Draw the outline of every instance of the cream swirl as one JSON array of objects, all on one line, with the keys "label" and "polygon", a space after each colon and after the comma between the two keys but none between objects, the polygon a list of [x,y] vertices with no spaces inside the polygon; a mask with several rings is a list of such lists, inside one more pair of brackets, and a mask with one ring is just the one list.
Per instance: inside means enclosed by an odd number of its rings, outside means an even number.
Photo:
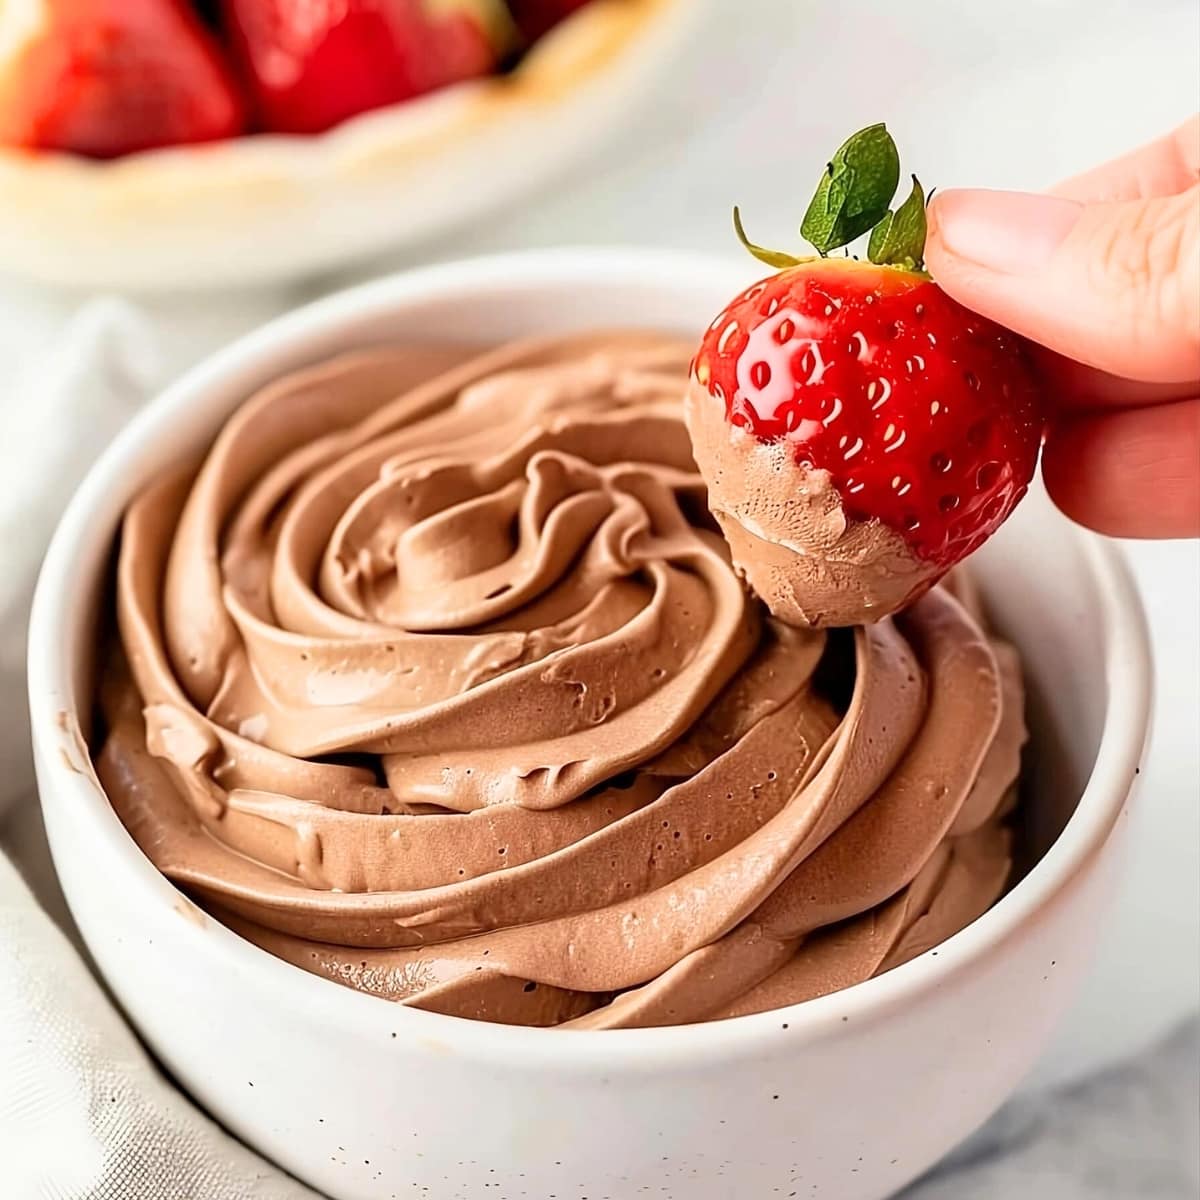
[{"label": "cream swirl", "polygon": [[245,401],[198,466],[167,476],[135,500],[123,525],[116,605],[124,650],[105,672],[100,776],[119,814],[151,860],[229,926],[283,959],[350,986],[425,1009],[509,1023],[603,1027],[690,1022],[780,1006],[867,979],[945,938],[992,904],[1009,874],[1008,810],[1024,734],[1020,674],[1012,651],[983,633],[972,597],[937,588],[902,617],[841,634],[775,623],[740,583],[706,504],[682,417],[688,350],[654,335],[622,333],[525,342],[490,350],[382,348],[342,356],[279,380]]}]

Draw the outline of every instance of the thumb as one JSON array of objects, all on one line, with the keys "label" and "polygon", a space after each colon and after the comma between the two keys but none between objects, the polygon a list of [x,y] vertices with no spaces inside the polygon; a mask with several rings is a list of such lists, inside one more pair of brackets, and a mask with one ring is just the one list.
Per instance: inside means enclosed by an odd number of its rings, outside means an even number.
[{"label": "thumb", "polygon": [[1177,195],[1087,205],[1072,199],[1029,193],[964,189],[941,192],[930,205],[926,260],[933,277],[958,302],[1061,354],[1121,377],[1163,383],[1193,382],[1200,378],[1200,185]]}]

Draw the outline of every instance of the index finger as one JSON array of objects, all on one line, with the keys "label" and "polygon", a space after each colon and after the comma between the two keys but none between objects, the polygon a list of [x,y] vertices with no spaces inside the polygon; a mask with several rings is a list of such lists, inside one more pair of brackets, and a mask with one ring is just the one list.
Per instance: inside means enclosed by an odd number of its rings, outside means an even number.
[{"label": "index finger", "polygon": [[[1125,201],[1183,193],[1200,181],[1200,112],[1164,136],[1100,166],[1063,181],[1050,190],[1054,194],[1083,202]],[[1075,409],[1096,409],[1168,403],[1195,395],[1197,385],[1161,384],[1127,380],[1076,362],[1041,346],[1030,346],[1039,371],[1057,404]]]}]

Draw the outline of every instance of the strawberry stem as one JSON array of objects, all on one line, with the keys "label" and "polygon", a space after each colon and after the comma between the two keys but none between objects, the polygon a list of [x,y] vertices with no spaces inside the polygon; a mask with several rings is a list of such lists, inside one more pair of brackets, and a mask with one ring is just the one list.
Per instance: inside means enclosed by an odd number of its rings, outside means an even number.
[{"label": "strawberry stem", "polygon": [[741,218],[739,208],[735,205],[733,211],[733,221],[736,234],[743,247],[755,258],[770,266],[780,269],[784,269],[799,265],[803,260],[782,252],[772,250],[758,245],[750,241],[744,229]]},{"label": "strawberry stem", "polygon": [[910,271],[923,270],[923,257],[927,231],[926,204],[922,186],[913,174],[911,195],[894,211],[889,211],[870,234],[867,255],[872,263],[897,266]]},{"label": "strawberry stem", "polygon": [[[883,122],[861,129],[846,140],[828,162],[800,226],[801,236],[811,243],[819,256],[824,257],[842,246],[849,257],[849,244],[870,231],[867,257],[871,262],[914,272],[923,272],[924,247],[927,233],[926,198],[917,177],[912,175],[912,191],[896,210],[889,209],[899,181],[899,155],[894,141]],[[746,234],[736,205],[733,212],[735,233],[744,248],[758,260],[781,271],[808,260],[757,245]]]},{"label": "strawberry stem", "polygon": [[848,244],[871,229],[885,216],[899,181],[899,156],[893,139],[882,122],[854,133],[834,154],[822,176],[802,221],[800,233],[823,257],[831,250]]}]

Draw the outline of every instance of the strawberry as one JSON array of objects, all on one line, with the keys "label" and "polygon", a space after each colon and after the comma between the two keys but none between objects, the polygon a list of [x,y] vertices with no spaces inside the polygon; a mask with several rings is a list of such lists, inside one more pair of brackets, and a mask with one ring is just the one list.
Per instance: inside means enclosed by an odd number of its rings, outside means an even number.
[{"label": "strawberry", "polygon": [[0,3],[0,144],[69,151],[104,158],[167,145],[207,141],[236,135],[244,127],[244,105],[210,35],[182,0],[40,0],[36,3]]},{"label": "strawberry", "polygon": [[693,364],[693,384],[721,402],[705,411],[723,414],[731,437],[784,448],[798,472],[826,472],[847,523],[877,522],[896,535],[916,563],[914,592],[899,596],[897,604],[908,602],[995,532],[1021,498],[1035,469],[1044,424],[1039,393],[1018,337],[956,303],[920,268],[925,236],[924,195],[914,176],[912,194],[894,213],[887,210],[898,180],[898,157],[884,126],[873,126],[846,142],[830,165],[801,229],[823,255],[874,227],[866,262],[825,257],[802,259],[763,249],[747,241],[736,209],[734,227],[752,254],[780,269],[739,295],[707,330]]},{"label": "strawberry", "polygon": [[509,0],[509,7],[524,39],[528,41],[535,41],[572,13],[587,4],[590,0]]},{"label": "strawberry", "polygon": [[222,0],[229,37],[254,96],[259,123],[268,130],[297,133],[318,133],[362,112],[397,103],[457,81],[492,72],[512,40],[512,27],[501,0]]}]

